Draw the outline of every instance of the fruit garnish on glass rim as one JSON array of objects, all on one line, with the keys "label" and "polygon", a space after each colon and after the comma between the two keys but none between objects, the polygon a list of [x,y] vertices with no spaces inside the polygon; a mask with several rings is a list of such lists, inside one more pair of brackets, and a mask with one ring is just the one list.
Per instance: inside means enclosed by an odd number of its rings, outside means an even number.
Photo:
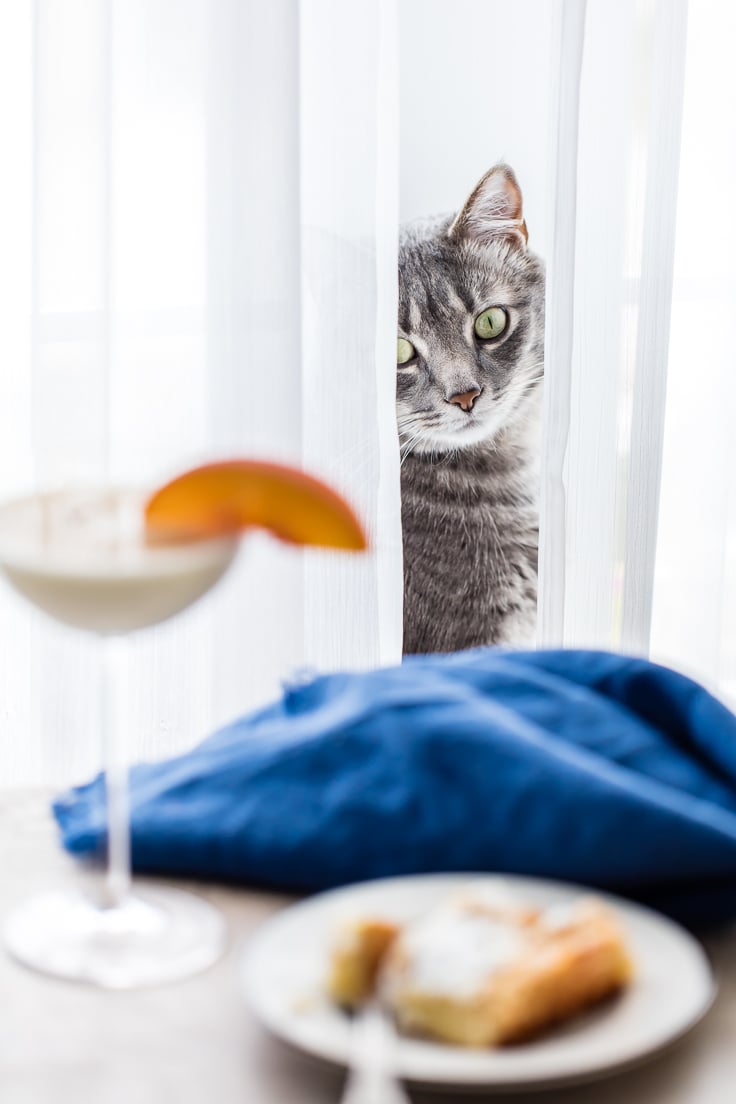
[{"label": "fruit garnish on glass rim", "polygon": [[366,550],[368,543],[364,530],[353,510],[341,496],[320,480],[290,466],[270,462],[241,459],[209,463],[181,474],[154,492],[145,506],[146,540],[153,545],[233,535],[253,527],[266,529],[278,538],[289,543],[355,551]]}]

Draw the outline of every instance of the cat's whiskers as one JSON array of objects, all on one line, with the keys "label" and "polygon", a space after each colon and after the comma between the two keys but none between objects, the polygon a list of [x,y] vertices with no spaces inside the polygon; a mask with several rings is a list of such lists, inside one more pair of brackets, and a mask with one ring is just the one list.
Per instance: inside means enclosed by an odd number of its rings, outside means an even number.
[{"label": "cat's whiskers", "polygon": [[400,462],[402,467],[408,456],[412,454],[415,449],[417,444],[421,443],[424,439],[424,435],[420,433],[417,433],[411,437],[404,447]]},{"label": "cat's whiskers", "polygon": [[420,420],[414,416],[410,415],[398,418],[401,457],[400,462],[402,467],[407,458],[415,449],[417,445],[430,441],[431,437]]},{"label": "cat's whiskers", "polygon": [[510,388],[505,394],[503,398],[505,412],[509,415],[517,410],[525,396],[537,388],[542,378],[540,375],[530,380],[525,381]]}]

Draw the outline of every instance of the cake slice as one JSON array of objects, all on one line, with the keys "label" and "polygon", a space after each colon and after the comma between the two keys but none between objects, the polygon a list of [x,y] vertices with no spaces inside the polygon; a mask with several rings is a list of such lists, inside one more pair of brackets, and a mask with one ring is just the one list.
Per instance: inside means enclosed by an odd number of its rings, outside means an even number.
[{"label": "cake slice", "polygon": [[471,888],[414,923],[408,925],[390,942],[381,967],[381,991],[402,1029],[459,1045],[480,1047],[495,1046],[526,1039],[559,1020],[566,1019],[621,989],[630,981],[632,967],[621,930],[611,910],[592,897],[544,911],[501,905]]}]

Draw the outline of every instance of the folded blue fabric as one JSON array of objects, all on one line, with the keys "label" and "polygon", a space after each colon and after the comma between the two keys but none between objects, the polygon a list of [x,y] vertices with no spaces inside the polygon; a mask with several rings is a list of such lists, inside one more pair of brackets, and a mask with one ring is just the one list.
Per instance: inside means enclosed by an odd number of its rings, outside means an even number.
[{"label": "folded blue fabric", "polygon": [[[481,649],[453,655],[411,658],[394,669],[325,676],[286,690],[281,700],[218,731],[191,752],[169,761],[135,766],[131,777],[132,851],[135,869],[314,890],[378,876],[437,871],[517,872],[585,883],[643,899],[691,924],[736,918],[736,718],[694,681],[645,661],[592,651],[513,652]],[[99,778],[56,801],[54,809],[67,850],[81,855],[101,851],[105,843],[105,790]]]}]

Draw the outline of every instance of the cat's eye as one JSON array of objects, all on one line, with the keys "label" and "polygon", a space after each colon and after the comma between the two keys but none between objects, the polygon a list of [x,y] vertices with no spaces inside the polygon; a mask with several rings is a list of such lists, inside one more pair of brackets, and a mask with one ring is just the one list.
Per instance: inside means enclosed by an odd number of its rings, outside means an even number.
[{"label": "cat's eye", "polygon": [[507,327],[508,319],[506,312],[503,308],[497,307],[492,307],[485,310],[476,318],[474,326],[475,333],[478,338],[482,340],[491,340],[501,335]]},{"label": "cat's eye", "polygon": [[397,362],[398,366],[405,365],[416,358],[416,351],[411,342],[404,338],[399,337],[397,343]]}]

